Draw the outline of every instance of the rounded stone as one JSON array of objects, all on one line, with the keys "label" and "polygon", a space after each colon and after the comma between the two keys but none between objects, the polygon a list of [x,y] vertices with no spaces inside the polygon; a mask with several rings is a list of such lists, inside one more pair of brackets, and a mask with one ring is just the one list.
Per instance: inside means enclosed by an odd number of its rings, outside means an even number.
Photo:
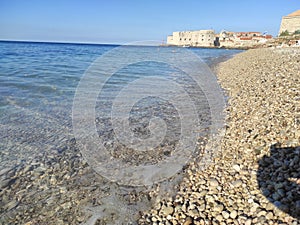
[{"label": "rounded stone", "polygon": [[265,219],[272,220],[274,216],[272,212],[268,212],[270,213],[267,213],[265,217],[267,218]]},{"label": "rounded stone", "polygon": [[211,178],[213,179],[210,179],[210,183],[209,183],[211,187],[216,187],[220,184],[219,183],[216,179]]},{"label": "rounded stone", "polygon": [[222,211],[222,215],[224,219],[228,219],[230,215],[227,211]]},{"label": "rounded stone", "polygon": [[236,218],[238,214],[237,215],[237,211],[234,210],[230,212],[230,218],[235,219]]},{"label": "rounded stone", "polygon": [[245,225],[251,225],[252,224],[252,220],[250,219],[248,219],[245,223]]},{"label": "rounded stone", "polygon": [[218,204],[217,207],[216,205],[214,209],[218,212],[222,212],[224,208],[225,207],[221,204]]},{"label": "rounded stone", "polygon": [[223,216],[221,215],[217,215],[216,218],[219,222],[223,221]]},{"label": "rounded stone", "polygon": [[233,169],[238,172],[240,171],[240,166],[236,164],[234,166],[233,164]]},{"label": "rounded stone", "polygon": [[188,217],[184,220],[186,221],[182,224],[185,225],[190,225],[194,222],[193,221],[191,217]]},{"label": "rounded stone", "polygon": [[164,214],[165,215],[170,215],[174,212],[174,208],[172,207],[163,207],[160,212]]},{"label": "rounded stone", "polygon": [[231,184],[235,187],[239,187],[244,183],[240,180],[237,180],[235,181]]}]

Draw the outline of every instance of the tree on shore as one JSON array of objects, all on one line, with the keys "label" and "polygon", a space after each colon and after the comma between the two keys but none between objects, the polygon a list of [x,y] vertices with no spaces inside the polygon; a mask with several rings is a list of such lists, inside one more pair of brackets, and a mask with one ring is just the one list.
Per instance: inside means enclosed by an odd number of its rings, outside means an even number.
[{"label": "tree on shore", "polygon": [[288,31],[289,30],[284,30],[286,31],[281,32],[280,36],[289,36],[290,35]]},{"label": "tree on shore", "polygon": [[294,35],[296,35],[300,34],[300,30],[296,30],[294,33]]}]

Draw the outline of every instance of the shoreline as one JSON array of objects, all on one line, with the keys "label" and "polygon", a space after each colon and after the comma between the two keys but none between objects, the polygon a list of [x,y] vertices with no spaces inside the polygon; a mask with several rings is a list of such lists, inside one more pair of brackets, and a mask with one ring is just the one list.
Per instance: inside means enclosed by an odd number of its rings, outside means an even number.
[{"label": "shoreline", "polygon": [[[143,215],[140,224],[182,224],[186,225],[199,224],[298,224],[300,217],[300,160],[300,70],[300,48],[278,49],[263,48],[245,51],[224,62],[220,63],[216,68],[219,83],[229,97],[227,106],[226,133],[222,142],[222,152],[214,158],[214,163],[204,171],[187,171],[188,176],[181,185],[177,195],[171,200],[165,200]],[[164,213],[164,207],[173,208],[172,213],[168,214]]]},{"label": "shoreline", "polygon": [[194,49],[192,48],[199,49],[212,49],[229,50],[248,50],[253,49],[268,48],[272,48],[273,46],[268,47],[266,46],[248,46],[232,47],[227,47],[221,46],[223,47],[215,46],[187,46],[187,47],[180,45],[159,45],[162,47],[170,47],[183,48]]},{"label": "shoreline", "polygon": [[[139,223],[144,224],[226,224],[297,224],[298,211],[289,211],[298,207],[297,195],[297,178],[294,174],[299,172],[300,142],[299,138],[300,112],[299,98],[300,60],[300,48],[296,49],[263,49],[249,50],[235,55],[212,66],[224,92],[228,98],[226,102],[228,115],[226,123],[226,134],[222,143],[223,151],[214,158],[214,162],[204,171],[197,171],[197,167],[185,169],[186,176],[183,180],[174,198],[168,198],[156,203],[151,209],[142,213]],[[1,217],[0,224],[23,223],[27,225],[34,224],[81,224],[92,219],[93,213],[92,209],[99,210],[111,189],[118,189],[115,185],[97,175],[84,160],[79,150],[76,146],[75,139],[66,140],[66,148],[62,147],[49,154],[45,151],[34,158],[14,167],[0,170],[0,197],[2,201],[0,205]],[[292,174],[283,182],[275,179],[288,172]],[[281,166],[273,168],[274,161]],[[284,163],[293,163],[288,169]],[[284,186],[295,187],[285,191]],[[283,129],[276,127],[278,120]],[[270,177],[271,172],[277,176]],[[281,157],[285,160],[278,162]],[[298,111],[299,117],[295,116]]]}]

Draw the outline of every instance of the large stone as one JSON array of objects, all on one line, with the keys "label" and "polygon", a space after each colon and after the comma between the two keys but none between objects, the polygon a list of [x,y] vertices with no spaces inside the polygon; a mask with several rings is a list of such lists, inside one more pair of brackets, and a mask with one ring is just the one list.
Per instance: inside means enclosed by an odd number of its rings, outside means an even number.
[{"label": "large stone", "polygon": [[211,187],[217,187],[219,184],[219,182],[215,179],[211,178],[209,183]]},{"label": "large stone", "polygon": [[230,216],[230,214],[226,211],[222,211],[222,215],[224,219],[228,219]]},{"label": "large stone", "polygon": [[235,181],[231,184],[235,187],[239,187],[244,183],[240,180],[237,180]]},{"label": "large stone", "polygon": [[230,218],[235,219],[236,218],[238,214],[237,211],[234,210],[230,212]]},{"label": "large stone", "polygon": [[164,214],[165,215],[170,215],[174,212],[174,208],[169,206],[170,207],[163,207],[160,212]]},{"label": "large stone", "polygon": [[233,164],[233,169],[238,172],[240,171],[240,166],[236,164],[234,166]]}]

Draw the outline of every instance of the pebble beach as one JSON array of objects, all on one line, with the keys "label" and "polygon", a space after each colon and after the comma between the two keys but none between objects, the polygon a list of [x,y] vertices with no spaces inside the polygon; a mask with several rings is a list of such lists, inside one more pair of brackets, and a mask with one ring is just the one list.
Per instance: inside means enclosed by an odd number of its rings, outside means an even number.
[{"label": "pebble beach", "polygon": [[[152,208],[147,211],[140,212],[139,224],[165,224],[169,225],[216,224],[290,224],[295,225],[300,224],[300,100],[300,48],[274,49],[269,48],[248,50],[233,57],[214,68],[221,86],[228,98],[226,113],[226,132],[221,144],[221,151],[213,158],[213,162],[204,170],[197,170],[197,165],[192,164],[185,169],[186,175],[181,182],[175,195],[156,201]],[[101,207],[103,202],[115,185],[97,175],[84,160],[76,146],[75,139],[69,139],[66,148],[60,149],[49,155],[41,153],[25,163],[5,168],[0,171],[0,224],[84,224],[88,221],[97,224],[104,224],[96,218],[91,219],[92,213],[87,206]]]},{"label": "pebble beach", "polygon": [[214,158],[214,162],[204,171],[193,171],[193,167],[187,170],[188,174],[182,183],[178,192],[174,197],[157,202],[154,208],[143,215],[140,224],[225,224],[300,224],[300,86],[300,49],[292,48],[285,49],[254,49],[238,54],[231,59],[222,63],[215,69],[222,87],[229,98],[227,108],[226,133],[222,143],[222,151]]}]

